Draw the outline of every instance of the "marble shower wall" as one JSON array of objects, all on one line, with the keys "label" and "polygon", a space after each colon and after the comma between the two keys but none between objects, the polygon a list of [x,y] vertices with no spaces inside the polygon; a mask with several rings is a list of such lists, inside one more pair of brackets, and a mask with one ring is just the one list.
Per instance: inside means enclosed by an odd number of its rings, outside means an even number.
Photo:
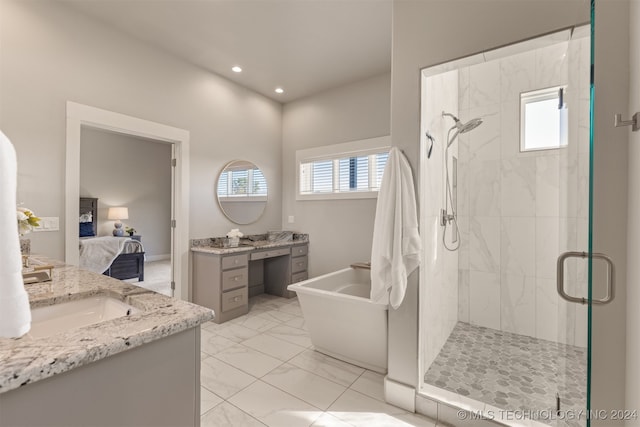
[{"label": "marble shower wall", "polygon": [[[562,251],[587,249],[589,101],[589,39],[585,37],[458,69],[459,86],[458,97],[459,117],[463,122],[481,116],[485,122],[472,132],[459,136],[459,200],[458,211],[461,236],[458,265],[458,319],[471,324],[564,343],[586,346],[586,309],[577,305],[564,303],[556,293],[556,258]],[[556,86],[567,84],[567,99],[569,122],[569,146],[561,149],[520,153],[520,136],[519,97],[521,92]],[[567,263],[567,289],[577,295],[586,294],[586,262]]]},{"label": "marble shower wall", "polygon": [[[422,88],[422,143],[429,149],[429,141],[425,140],[425,132],[429,132],[435,139],[431,156],[422,163],[422,177],[419,188],[420,194],[420,209],[423,244],[423,260],[421,271],[425,278],[420,281],[424,284],[423,295],[420,299],[420,322],[421,342],[424,367],[430,366],[451,333],[458,320],[458,289],[457,282],[459,258],[459,252],[451,252],[444,249],[442,241],[443,229],[440,225],[440,211],[444,206],[444,176],[445,170],[444,165],[447,131],[453,124],[451,118],[442,118],[442,112],[446,111],[457,115],[458,107],[458,71],[454,70],[427,78]],[[450,156],[458,156],[458,147],[455,143],[449,150]],[[446,237],[450,238],[449,231]]]}]

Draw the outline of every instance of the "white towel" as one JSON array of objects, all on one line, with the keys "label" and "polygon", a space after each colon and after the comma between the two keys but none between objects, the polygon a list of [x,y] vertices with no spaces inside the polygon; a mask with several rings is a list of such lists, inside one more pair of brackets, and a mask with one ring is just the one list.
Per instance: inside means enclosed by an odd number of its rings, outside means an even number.
[{"label": "white towel", "polygon": [[0,130],[0,234],[2,238],[0,242],[0,337],[9,338],[19,337],[27,333],[31,326],[31,315],[28,296],[23,284],[21,255],[17,222],[16,205],[17,171],[16,153],[13,146],[7,137]]},{"label": "white towel", "polygon": [[400,150],[394,146],[390,151],[378,196],[374,226],[371,262],[371,299],[376,302],[389,303],[396,310],[403,301],[406,290],[408,275],[420,264],[421,244],[418,228],[415,193],[411,168],[406,158]]}]

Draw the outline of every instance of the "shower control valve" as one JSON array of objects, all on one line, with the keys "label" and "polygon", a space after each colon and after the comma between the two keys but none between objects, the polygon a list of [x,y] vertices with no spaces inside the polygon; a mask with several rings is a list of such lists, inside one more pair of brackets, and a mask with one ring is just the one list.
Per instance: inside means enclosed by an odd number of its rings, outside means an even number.
[{"label": "shower control valve", "polygon": [[448,214],[446,210],[445,209],[441,209],[441,225],[444,226],[446,226],[448,222],[449,223],[455,219],[455,216],[452,214]]}]

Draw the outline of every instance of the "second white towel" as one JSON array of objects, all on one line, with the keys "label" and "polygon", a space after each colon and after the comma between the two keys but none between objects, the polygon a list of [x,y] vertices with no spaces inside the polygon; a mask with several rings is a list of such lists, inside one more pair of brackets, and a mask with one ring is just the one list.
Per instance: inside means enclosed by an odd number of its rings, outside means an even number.
[{"label": "second white towel", "polygon": [[389,302],[394,309],[398,308],[403,301],[406,290],[408,275],[420,264],[421,244],[418,227],[415,193],[411,168],[404,154],[394,146],[390,151],[378,196],[374,226],[371,262],[371,300],[378,302]]},{"label": "second white towel", "polygon": [[0,337],[9,338],[17,338],[27,333],[31,326],[31,315],[28,296],[23,284],[21,255],[17,222],[16,204],[17,166],[16,154],[13,146],[7,137],[0,130],[0,233],[3,237],[0,241]]}]

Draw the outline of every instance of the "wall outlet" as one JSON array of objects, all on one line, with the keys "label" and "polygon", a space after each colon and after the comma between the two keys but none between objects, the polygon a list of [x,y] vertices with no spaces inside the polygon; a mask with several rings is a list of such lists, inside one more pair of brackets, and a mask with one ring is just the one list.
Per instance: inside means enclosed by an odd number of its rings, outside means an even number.
[{"label": "wall outlet", "polygon": [[288,222],[289,224],[293,224],[295,221],[295,217],[293,215],[289,215],[288,218]]},{"label": "wall outlet", "polygon": [[33,229],[34,232],[51,231],[59,231],[59,217],[40,217],[40,221],[39,226]]}]

